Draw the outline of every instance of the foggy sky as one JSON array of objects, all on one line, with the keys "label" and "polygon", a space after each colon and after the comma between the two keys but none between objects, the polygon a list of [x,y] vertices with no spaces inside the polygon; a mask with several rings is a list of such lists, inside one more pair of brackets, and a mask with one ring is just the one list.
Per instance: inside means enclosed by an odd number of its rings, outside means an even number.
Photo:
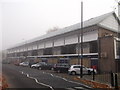
[{"label": "foggy sky", "polygon": [[[2,49],[5,49],[15,45],[22,42],[26,42],[28,40],[42,35],[45,34],[48,29],[58,26],[60,28],[61,28],[75,24],[81,21],[80,16],[80,4],[81,0],[1,0],[0,3],[0,40],[2,37]],[[115,0],[83,0],[84,2],[84,20],[86,20],[99,15],[113,11],[113,7],[117,6],[116,5]],[[0,47],[1,49],[1,44]]]}]

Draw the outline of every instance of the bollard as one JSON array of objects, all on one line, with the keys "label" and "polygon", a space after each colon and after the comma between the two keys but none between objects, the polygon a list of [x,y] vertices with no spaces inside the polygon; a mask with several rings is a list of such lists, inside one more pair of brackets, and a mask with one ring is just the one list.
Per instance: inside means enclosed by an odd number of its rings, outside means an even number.
[{"label": "bollard", "polygon": [[93,67],[93,82],[95,79],[95,72]]},{"label": "bollard", "polygon": [[114,75],[111,71],[111,86],[114,87]]},{"label": "bollard", "polygon": [[118,89],[118,81],[117,74],[115,74],[115,89]]}]

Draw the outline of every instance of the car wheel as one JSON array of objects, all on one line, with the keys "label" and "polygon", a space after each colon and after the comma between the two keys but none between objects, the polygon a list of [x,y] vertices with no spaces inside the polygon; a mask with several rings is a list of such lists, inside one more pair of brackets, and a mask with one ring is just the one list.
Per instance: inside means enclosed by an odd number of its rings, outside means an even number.
[{"label": "car wheel", "polygon": [[57,72],[60,73],[62,71],[58,70]]},{"label": "car wheel", "polygon": [[88,75],[91,75],[91,71],[89,69],[88,71]]},{"label": "car wheel", "polygon": [[76,73],[77,72],[73,71],[72,70],[71,75],[76,75]]},{"label": "car wheel", "polygon": [[54,70],[54,68],[51,68],[51,70]]},{"label": "car wheel", "polygon": [[40,68],[39,66],[39,70],[42,70],[41,66]]},{"label": "car wheel", "polygon": [[31,68],[36,68],[34,66]]},{"label": "car wheel", "polygon": [[95,74],[95,72],[93,71],[91,71],[91,75]]}]

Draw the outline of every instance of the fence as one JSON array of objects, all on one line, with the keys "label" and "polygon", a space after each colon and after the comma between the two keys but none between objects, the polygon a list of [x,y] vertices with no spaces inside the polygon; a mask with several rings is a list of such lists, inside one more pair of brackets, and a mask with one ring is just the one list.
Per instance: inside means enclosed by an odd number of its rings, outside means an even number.
[{"label": "fence", "polygon": [[[111,86],[116,87],[117,84],[117,87],[120,87],[120,73],[112,73],[113,77],[112,78],[111,73],[103,73],[103,74],[89,75],[84,75],[83,79],[84,78],[90,80],[94,80],[94,81],[102,83],[107,84]],[[115,79],[115,74],[117,76]],[[116,79],[117,79],[117,80],[116,81]],[[112,84],[113,84],[113,85],[112,86]]]}]

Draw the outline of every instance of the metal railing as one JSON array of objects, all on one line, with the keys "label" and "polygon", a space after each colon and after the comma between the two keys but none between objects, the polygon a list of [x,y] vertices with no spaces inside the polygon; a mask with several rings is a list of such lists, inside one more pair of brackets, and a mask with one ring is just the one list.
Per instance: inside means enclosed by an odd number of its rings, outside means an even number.
[{"label": "metal railing", "polygon": [[84,77],[83,78],[88,80],[92,80],[98,82],[109,85],[116,88],[119,87],[120,87],[120,73],[113,73],[111,72],[107,73],[109,72],[105,72],[101,74],[97,74],[93,75],[94,74],[90,75],[84,75]]}]

